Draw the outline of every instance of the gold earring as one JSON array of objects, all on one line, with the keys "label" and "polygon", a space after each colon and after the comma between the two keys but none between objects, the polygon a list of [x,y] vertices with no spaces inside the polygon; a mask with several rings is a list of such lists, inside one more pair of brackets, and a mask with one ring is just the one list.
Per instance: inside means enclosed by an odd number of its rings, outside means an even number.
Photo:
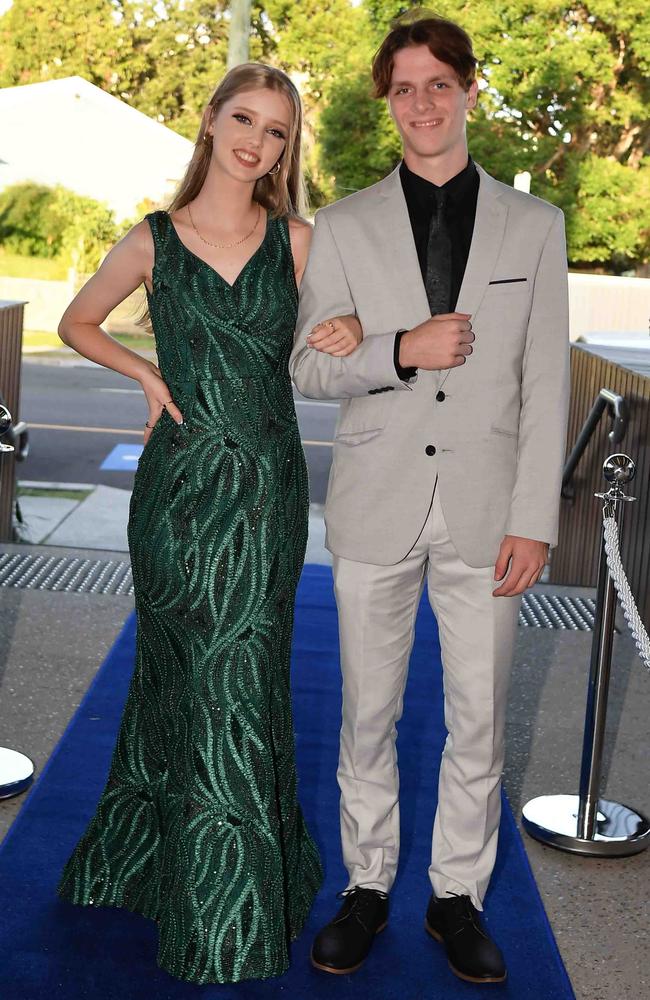
[{"label": "gold earring", "polygon": [[212,139],[212,137],[210,133],[206,131],[206,132],[203,137],[203,142],[206,143]]},{"label": "gold earring", "polygon": [[279,172],[281,167],[280,162],[279,160],[268,172],[269,175],[275,175]]}]

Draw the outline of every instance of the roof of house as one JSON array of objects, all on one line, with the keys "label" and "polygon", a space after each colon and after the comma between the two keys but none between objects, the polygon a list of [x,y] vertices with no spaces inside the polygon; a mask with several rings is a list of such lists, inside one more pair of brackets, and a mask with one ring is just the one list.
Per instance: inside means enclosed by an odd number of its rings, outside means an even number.
[{"label": "roof of house", "polygon": [[0,188],[28,180],[48,185],[61,184],[74,191],[107,203],[113,209],[118,220],[133,217],[138,203],[148,197],[156,201],[166,198],[181,178],[192,155],[194,143],[78,76],[0,89]]}]

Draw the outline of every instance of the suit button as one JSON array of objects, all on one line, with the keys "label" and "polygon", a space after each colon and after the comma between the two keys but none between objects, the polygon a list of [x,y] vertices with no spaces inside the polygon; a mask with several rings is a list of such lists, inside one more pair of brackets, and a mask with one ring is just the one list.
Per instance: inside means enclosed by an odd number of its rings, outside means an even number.
[{"label": "suit button", "polygon": [[445,400],[446,396],[445,392],[441,390],[437,392],[436,397],[435,397],[438,402],[441,402]]},{"label": "suit button", "polygon": [[435,446],[431,445],[427,445],[425,449],[425,453],[429,456],[432,456],[436,454],[436,450]]}]

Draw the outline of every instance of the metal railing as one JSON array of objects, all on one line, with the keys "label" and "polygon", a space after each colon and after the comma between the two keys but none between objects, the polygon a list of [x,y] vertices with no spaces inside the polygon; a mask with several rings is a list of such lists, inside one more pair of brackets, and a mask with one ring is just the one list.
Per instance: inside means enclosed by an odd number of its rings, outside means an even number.
[{"label": "metal railing", "polygon": [[619,445],[625,436],[629,420],[629,409],[626,398],[606,388],[601,388],[565,464],[562,481],[561,495],[565,499],[572,499],[573,495],[569,488],[575,470],[604,412],[608,409],[612,422],[612,426],[608,435],[609,440],[612,445]]}]

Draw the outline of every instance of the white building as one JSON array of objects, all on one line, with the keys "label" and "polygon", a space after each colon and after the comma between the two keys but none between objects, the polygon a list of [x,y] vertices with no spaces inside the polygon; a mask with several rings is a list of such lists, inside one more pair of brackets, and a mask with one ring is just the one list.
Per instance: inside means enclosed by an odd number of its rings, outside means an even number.
[{"label": "white building", "polygon": [[109,204],[118,221],[135,216],[137,205],[147,197],[158,202],[168,196],[182,176],[192,154],[193,143],[78,76],[0,89],[0,190],[10,185],[30,181],[50,186],[60,184],[75,192]]}]

